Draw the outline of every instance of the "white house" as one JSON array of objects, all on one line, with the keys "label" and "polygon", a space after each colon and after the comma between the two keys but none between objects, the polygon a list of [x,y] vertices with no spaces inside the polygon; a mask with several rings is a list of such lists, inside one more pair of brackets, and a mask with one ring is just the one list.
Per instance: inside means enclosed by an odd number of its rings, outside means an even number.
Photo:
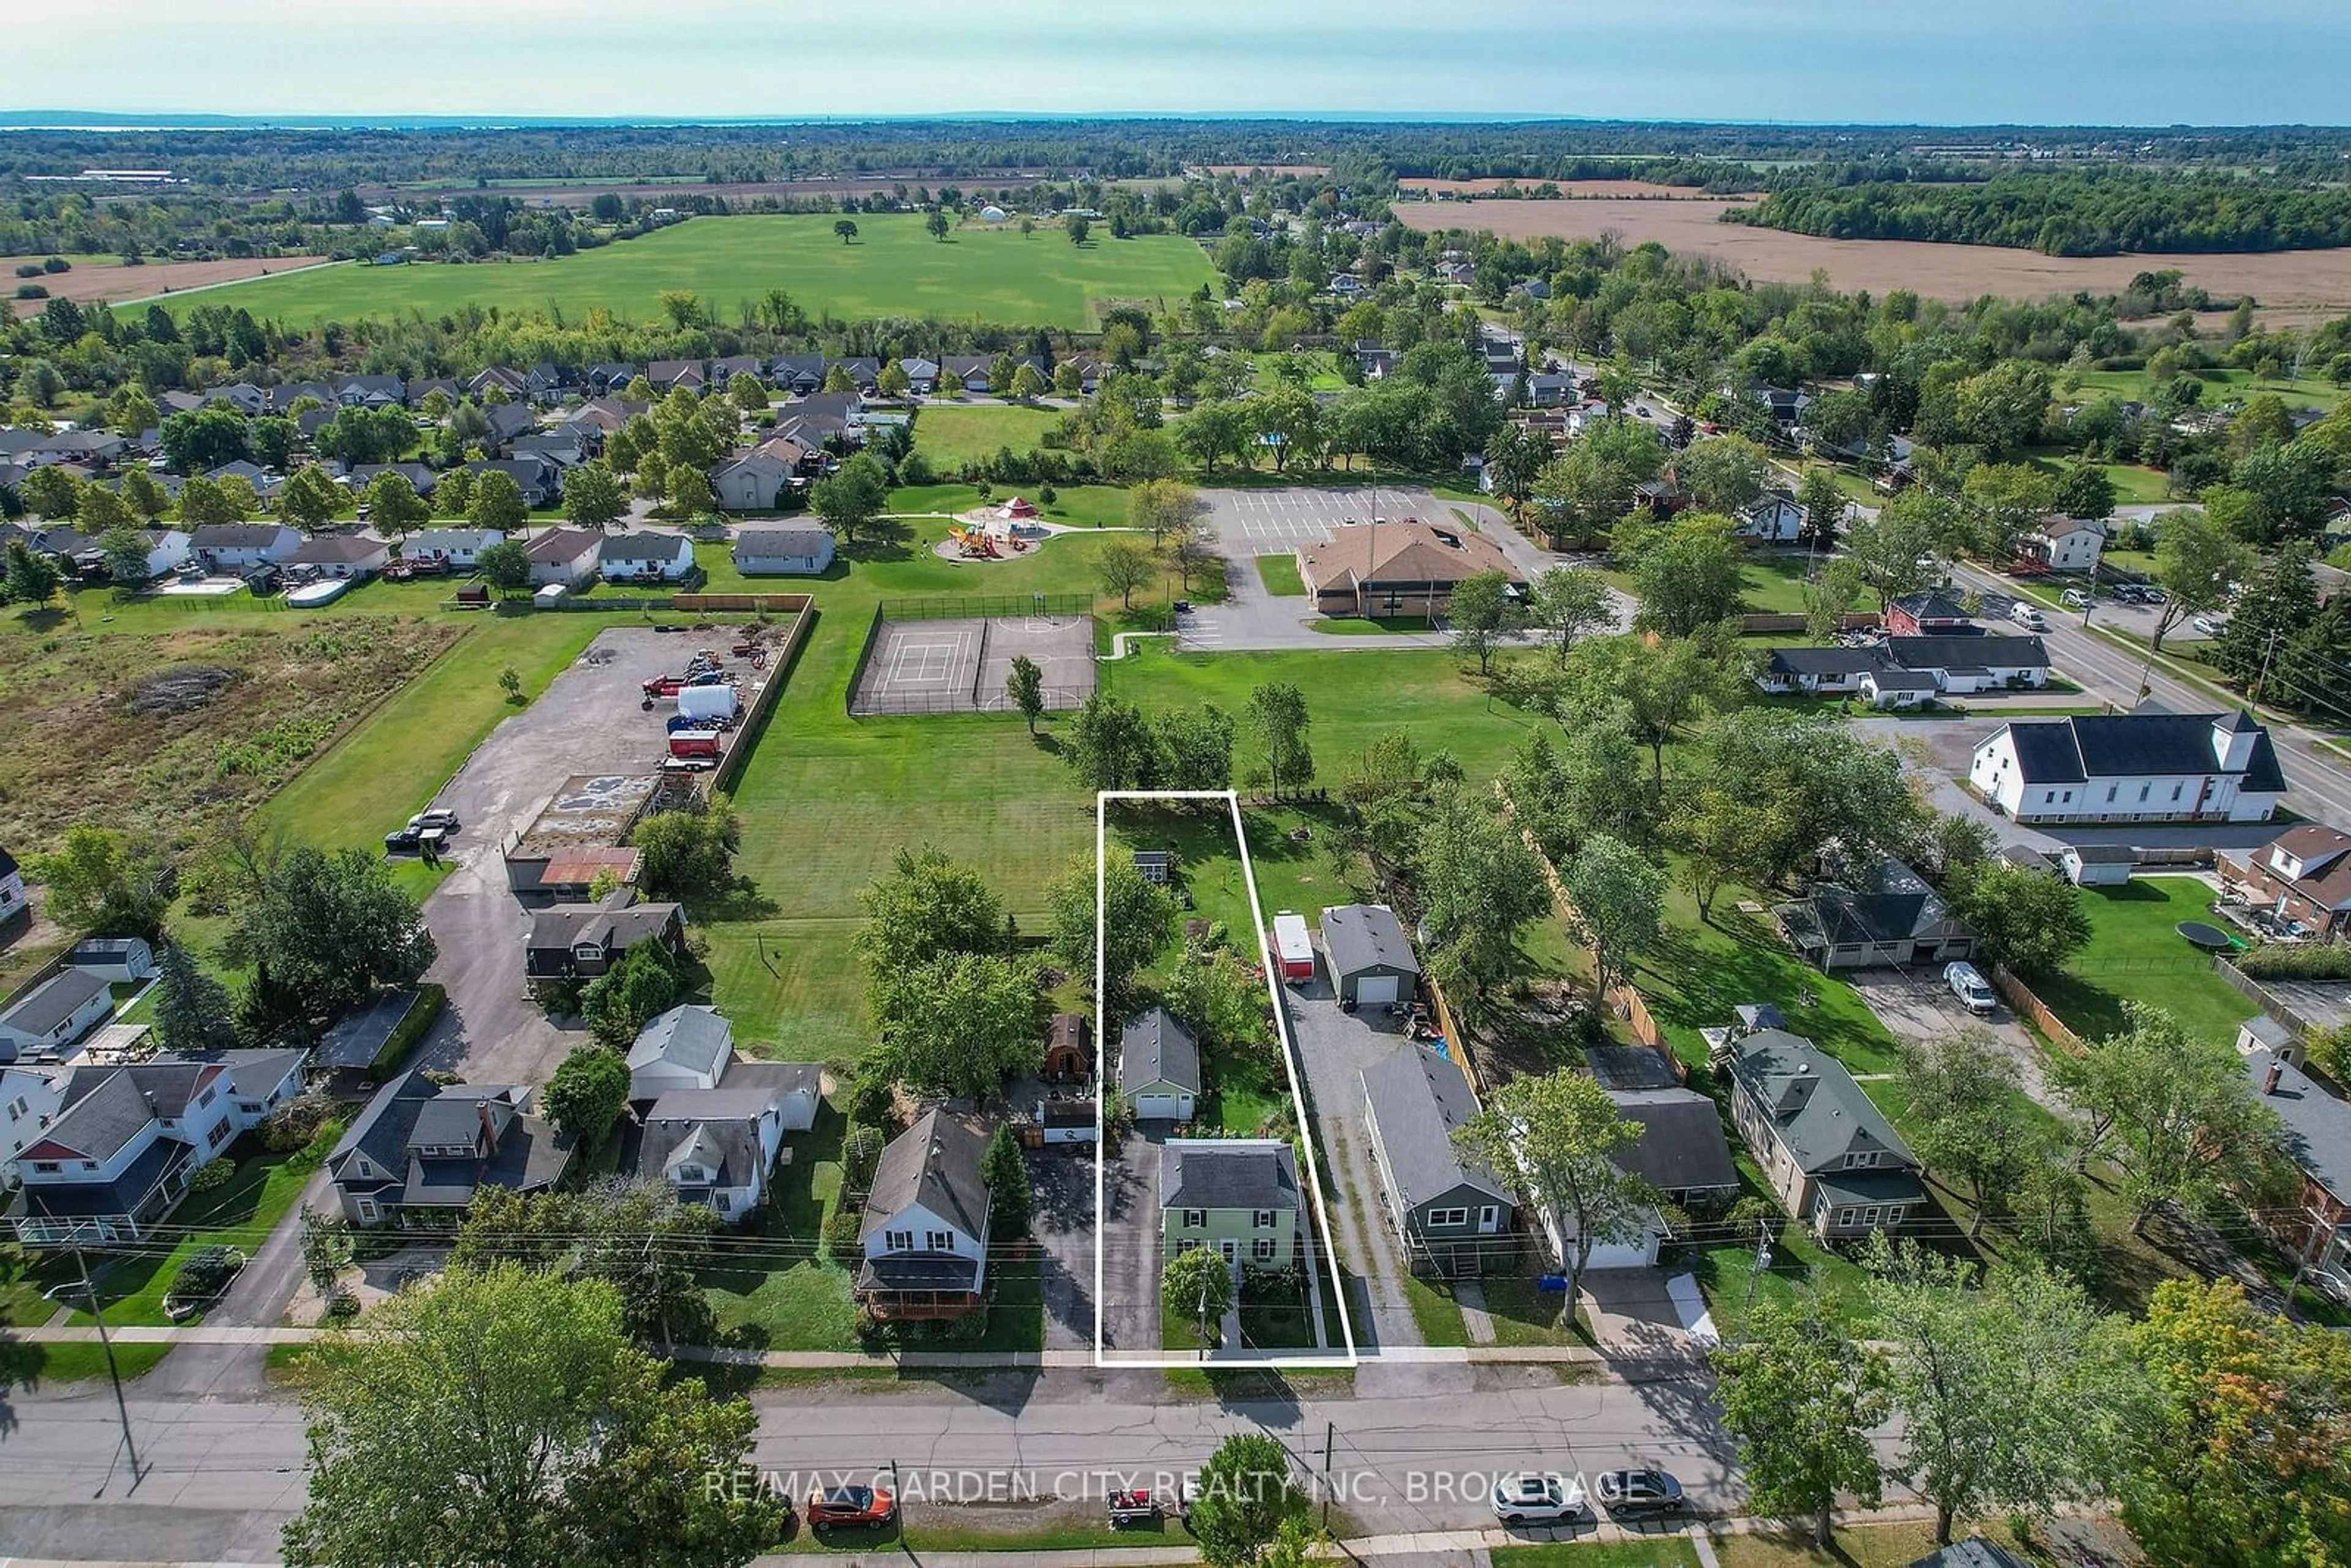
[{"label": "white house", "polygon": [[853,1287],[857,1300],[878,1318],[948,1318],[964,1316],[984,1304],[989,1236],[989,1197],[981,1171],[985,1143],[981,1134],[934,1107],[887,1145],[878,1163],[860,1221],[863,1260]]},{"label": "white house", "polygon": [[13,1066],[0,1069],[0,1191],[11,1190],[19,1183],[18,1158],[24,1149],[42,1136],[62,1106],[63,1071]]},{"label": "white house", "polygon": [[1798,539],[1806,519],[1803,510],[1788,493],[1774,490],[1741,510],[1733,534],[1737,538],[1756,543],[1789,543]]},{"label": "white house", "polygon": [[68,967],[39,983],[0,1014],[0,1060],[11,1061],[37,1054],[54,1056],[82,1038],[112,1010],[113,1001],[109,982],[100,976]]},{"label": "white house", "polygon": [[402,540],[400,552],[402,560],[413,563],[443,563],[454,569],[470,570],[476,566],[482,551],[505,540],[503,530],[470,528],[433,528],[411,534]]},{"label": "white house", "polygon": [[238,572],[258,564],[281,562],[302,545],[299,532],[287,525],[268,523],[202,524],[189,536],[192,549],[209,570],[219,572]]},{"label": "white house", "polygon": [[2225,714],[2185,715],[2157,713],[2080,716],[2005,725],[1977,746],[1968,780],[1982,798],[2018,822],[2085,821],[2262,821],[2274,816],[2287,786],[2268,732],[2243,710]]},{"label": "white house", "polygon": [[676,581],[685,577],[695,566],[692,538],[684,535],[631,530],[602,539],[600,555],[601,570],[607,582]]},{"label": "white house", "polygon": [[149,528],[141,531],[139,535],[147,547],[146,562],[146,577],[152,580],[177,571],[191,559],[192,541],[188,534],[174,528]]},{"label": "white house", "polygon": [[674,1091],[715,1089],[725,1076],[735,1054],[731,1024],[712,1007],[689,1005],[673,1008],[652,1019],[643,1027],[627,1055],[632,1101],[656,1100]]},{"label": "white house", "polygon": [[785,1092],[776,1084],[741,1087],[677,1089],[663,1094],[643,1116],[638,1168],[641,1176],[658,1174],[684,1201],[703,1205],[732,1223],[757,1213],[766,1199],[770,1176],[783,1155]]},{"label": "white house", "polygon": [[736,565],[744,575],[820,575],[828,570],[835,558],[835,540],[831,530],[815,522],[745,528],[737,532],[733,549]]},{"label": "white house", "polygon": [[2095,572],[2106,538],[2106,526],[2101,521],[2054,516],[2043,517],[2017,541],[2020,565],[2044,570],[2085,574]]},{"label": "white house", "polygon": [[775,509],[778,497],[796,470],[780,456],[763,448],[756,448],[712,470],[710,477],[716,502],[722,509],[732,511],[766,511]]},{"label": "white house", "polygon": [[16,1157],[23,1189],[10,1215],[19,1241],[33,1246],[138,1240],[171,1212],[197,1172],[299,1091],[308,1052],[297,1050],[159,1054],[137,1064],[79,1067],[65,1077],[58,1093],[62,1108]]},{"label": "white house", "polygon": [[597,534],[568,528],[557,528],[544,531],[526,546],[526,555],[530,563],[529,582],[536,589],[552,585],[574,588],[594,577],[599,570],[602,540]]},{"label": "white house", "polygon": [[307,569],[321,578],[344,580],[363,580],[380,574],[389,563],[390,547],[386,541],[355,534],[321,534],[304,541],[301,546],[284,559],[288,569]]}]

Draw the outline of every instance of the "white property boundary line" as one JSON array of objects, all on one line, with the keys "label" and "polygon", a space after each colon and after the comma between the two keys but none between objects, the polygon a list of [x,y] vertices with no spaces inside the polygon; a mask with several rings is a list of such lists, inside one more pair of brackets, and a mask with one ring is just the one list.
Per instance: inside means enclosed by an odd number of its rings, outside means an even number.
[{"label": "white property boundary line", "polygon": [[[1299,1062],[1259,901],[1237,792],[1230,790],[1117,790],[1097,792],[1096,972],[1098,1077],[1096,1143],[1096,1237],[1094,1359],[1096,1367],[1186,1369],[1222,1366],[1243,1366],[1273,1369],[1355,1369],[1361,1363],[1319,1173],[1315,1133],[1304,1105]],[[1274,1018],[1306,1164],[1306,1184],[1312,1196],[1317,1233],[1322,1242],[1329,1287],[1337,1304],[1345,1349],[1343,1353],[1299,1355],[1272,1352],[1207,1353],[1189,1357],[1105,1356],[1104,1321],[1108,1074],[1108,1052],[1112,1021],[1102,1010],[1106,966],[1105,899],[1107,805],[1113,800],[1176,802],[1222,800],[1228,807]],[[1320,1268],[1309,1248],[1308,1267]]]}]

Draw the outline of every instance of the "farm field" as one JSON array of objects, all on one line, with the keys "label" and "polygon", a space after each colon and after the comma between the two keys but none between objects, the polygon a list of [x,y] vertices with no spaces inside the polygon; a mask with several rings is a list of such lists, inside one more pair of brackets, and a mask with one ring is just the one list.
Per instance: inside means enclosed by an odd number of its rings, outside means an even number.
[{"label": "farm field", "polygon": [[772,288],[782,288],[811,314],[854,318],[915,316],[1078,329],[1092,325],[1107,301],[1173,299],[1217,280],[1207,255],[1189,238],[1158,235],[1073,246],[1050,228],[1024,236],[1012,230],[961,229],[942,244],[927,236],[916,214],[860,215],[857,241],[846,246],[833,234],[831,215],[754,215],[692,220],[649,235],[553,261],[380,267],[353,263],[236,286],[205,297],[294,327],[371,315],[437,314],[468,305],[510,310],[559,309],[574,318],[601,308],[624,322],[657,318],[663,290],[690,290],[723,318]]},{"label": "farm field", "polygon": [[2284,252],[2264,255],[2183,255],[2062,258],[2022,250],[1905,241],[1840,241],[1719,222],[1720,212],[1735,204],[1722,200],[1595,199],[1591,200],[1488,200],[1398,204],[1395,216],[1416,230],[1488,228],[1505,237],[1594,237],[1613,230],[1629,246],[1655,240],[1679,254],[1707,254],[1758,279],[1803,283],[1819,268],[1835,288],[1884,293],[1900,287],[1934,298],[1965,302],[1985,294],[2034,299],[2085,289],[2102,294],[2120,290],[2137,273],[2153,268],[2181,270],[2187,281],[2228,298],[2249,292],[2267,306],[2351,309],[2351,249]]},{"label": "farm field", "polygon": [[[34,279],[16,280],[12,277],[16,265],[45,259],[39,256],[0,257],[0,278],[41,284],[52,298],[70,298],[82,303],[139,299],[280,274],[320,265],[319,257],[304,256],[175,262],[149,262],[127,267],[114,257],[68,256],[71,270]],[[46,299],[12,300],[16,316],[37,315],[46,307]]]},{"label": "farm field", "polygon": [[[2256,378],[2251,371],[2233,368],[2213,368],[2192,372],[2205,386],[2204,402],[2209,406],[2265,393],[2274,393],[2289,405],[2332,409],[2343,397],[2343,389],[2314,377],[2271,380]],[[2152,378],[2142,371],[2089,371],[2078,372],[2079,396],[2094,396],[2106,392],[2128,399],[2148,400],[2154,393]]]},{"label": "farm field", "polygon": [[1399,189],[1440,197],[1489,197],[1514,183],[1520,191],[1531,191],[1547,183],[1554,185],[1562,199],[1723,200],[1719,196],[1695,187],[1668,185],[1635,179],[1604,179],[1551,181],[1488,177],[1462,180],[1413,177],[1397,180]]}]

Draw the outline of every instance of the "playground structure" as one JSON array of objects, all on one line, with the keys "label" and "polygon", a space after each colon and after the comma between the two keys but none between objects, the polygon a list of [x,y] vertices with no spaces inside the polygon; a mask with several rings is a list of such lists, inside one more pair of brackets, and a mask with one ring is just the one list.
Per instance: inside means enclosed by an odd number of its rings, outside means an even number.
[{"label": "playground structure", "polygon": [[1042,520],[1034,503],[1017,495],[1003,503],[966,511],[949,528],[949,545],[967,559],[1000,559],[1027,552],[1055,531]]},{"label": "playground structure", "polygon": [[1001,559],[1011,554],[1025,553],[1030,546],[1018,536],[1008,535],[1002,547],[994,536],[983,528],[967,528],[960,525],[951,524],[948,530],[950,540],[966,559]]}]

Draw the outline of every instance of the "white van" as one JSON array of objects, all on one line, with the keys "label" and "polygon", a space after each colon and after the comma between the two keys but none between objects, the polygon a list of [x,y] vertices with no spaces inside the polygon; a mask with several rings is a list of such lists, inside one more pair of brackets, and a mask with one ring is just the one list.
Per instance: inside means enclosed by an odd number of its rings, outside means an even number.
[{"label": "white van", "polygon": [[1965,961],[1955,961],[1946,966],[1944,977],[1951,991],[1970,1011],[1979,1015],[1989,1015],[1997,1009],[1997,998],[1985,978],[1973,965]]},{"label": "white van", "polygon": [[2045,617],[2039,609],[2029,603],[2020,601],[2013,604],[2008,615],[2013,622],[2029,631],[2039,632],[2048,631],[2048,623]]}]

